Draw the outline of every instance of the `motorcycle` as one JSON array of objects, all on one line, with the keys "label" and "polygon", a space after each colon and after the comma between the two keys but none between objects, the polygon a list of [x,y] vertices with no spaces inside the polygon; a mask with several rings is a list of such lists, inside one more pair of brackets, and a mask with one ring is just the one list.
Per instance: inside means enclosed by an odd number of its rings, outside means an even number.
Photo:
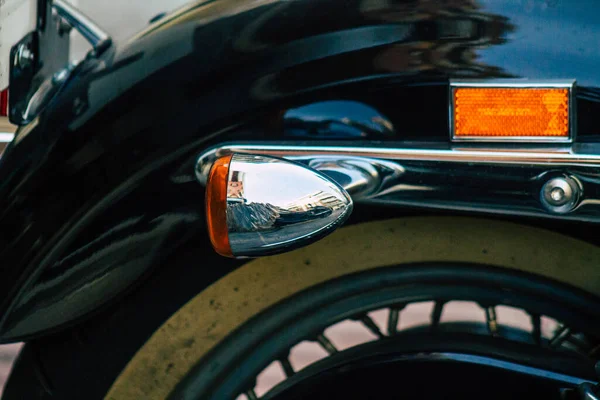
[{"label": "motorcycle", "polygon": [[[161,17],[127,42],[116,44],[94,21],[63,0],[10,0],[0,5],[0,89],[8,86],[7,116],[18,129],[0,159],[0,343],[26,342],[11,373],[2,399],[349,399],[378,398],[595,399],[599,397],[597,363],[600,359],[600,249],[595,229],[600,219],[600,144],[595,126],[600,107],[600,83],[597,72],[600,7],[590,1],[382,0],[200,0]],[[69,34],[72,28],[85,37],[93,47],[83,60],[69,63]],[[350,343],[344,333],[349,323],[368,338]],[[312,359],[295,358],[301,346],[314,349]],[[427,318],[408,323],[417,310]]]}]

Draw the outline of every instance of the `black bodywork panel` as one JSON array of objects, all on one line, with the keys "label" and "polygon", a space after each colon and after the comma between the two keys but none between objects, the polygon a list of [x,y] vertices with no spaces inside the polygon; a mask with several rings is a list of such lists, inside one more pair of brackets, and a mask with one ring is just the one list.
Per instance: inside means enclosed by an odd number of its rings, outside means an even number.
[{"label": "black bodywork panel", "polygon": [[[591,143],[599,138],[595,122],[600,108],[600,78],[597,72],[600,43],[600,4],[593,0],[524,2],[508,0],[399,1],[355,0],[246,1],[220,0],[204,2],[163,18],[127,44],[107,50],[100,58],[89,58],[77,67],[61,92],[38,118],[21,128],[0,162],[0,342],[14,341],[55,330],[77,321],[118,296],[184,243],[209,248],[203,216],[204,190],[194,177],[194,163],[203,148],[227,141],[337,140],[388,143],[407,140],[448,142],[447,93],[449,78],[577,79],[578,141]],[[352,124],[339,124],[347,112]],[[374,115],[381,123],[372,125]],[[352,112],[355,106],[366,112]]]}]

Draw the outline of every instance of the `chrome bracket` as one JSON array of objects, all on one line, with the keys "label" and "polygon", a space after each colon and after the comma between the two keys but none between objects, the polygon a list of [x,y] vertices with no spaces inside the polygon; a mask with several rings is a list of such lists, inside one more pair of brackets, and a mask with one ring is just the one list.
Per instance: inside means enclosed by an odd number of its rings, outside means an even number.
[{"label": "chrome bracket", "polygon": [[109,35],[100,28],[89,18],[68,3],[62,0],[53,0],[50,7],[49,0],[40,0],[39,12],[45,14],[38,16],[43,23],[39,23],[36,31],[31,32],[11,49],[10,93],[9,116],[10,122],[15,125],[25,125],[31,122],[38,116],[57,92],[62,88],[69,77],[75,65],[69,63],[70,26],[74,28],[92,45],[92,49],[88,52],[88,57],[98,57],[111,46],[112,41]]},{"label": "chrome bracket", "polygon": [[53,0],[53,9],[71,26],[77,31],[89,42],[93,49],[94,56],[98,56],[111,46],[112,40],[108,33],[101,28],[91,19],[67,2],[62,0]]}]

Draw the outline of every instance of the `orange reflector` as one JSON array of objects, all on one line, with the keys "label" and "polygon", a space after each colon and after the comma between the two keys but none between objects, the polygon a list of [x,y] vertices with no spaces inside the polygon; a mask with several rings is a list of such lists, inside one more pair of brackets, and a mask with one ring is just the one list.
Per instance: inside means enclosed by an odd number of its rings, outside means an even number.
[{"label": "orange reflector", "polygon": [[206,213],[209,236],[214,249],[221,255],[229,257],[233,257],[229,240],[226,214],[227,202],[227,190],[229,170],[232,154],[218,159],[214,163],[210,171],[207,182],[206,195]]},{"label": "orange reflector", "polygon": [[487,138],[492,139],[501,137],[508,138],[530,137],[539,138],[570,139],[570,106],[569,102],[570,94],[570,88],[538,88],[476,87],[454,87],[452,91],[453,103],[453,135],[455,139],[466,138]]}]

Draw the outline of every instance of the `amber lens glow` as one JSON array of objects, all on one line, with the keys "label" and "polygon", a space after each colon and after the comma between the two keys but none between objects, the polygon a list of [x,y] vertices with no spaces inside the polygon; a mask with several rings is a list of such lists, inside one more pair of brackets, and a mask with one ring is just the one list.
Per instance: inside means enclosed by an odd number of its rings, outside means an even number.
[{"label": "amber lens glow", "polygon": [[227,195],[227,189],[229,169],[232,155],[217,159],[211,168],[207,182],[206,195],[206,211],[208,230],[211,242],[215,250],[223,256],[232,257],[231,247],[229,241],[226,215]]},{"label": "amber lens glow", "polygon": [[548,137],[567,138],[569,134],[569,90],[565,88],[454,88],[453,92],[454,110],[454,137]]}]

